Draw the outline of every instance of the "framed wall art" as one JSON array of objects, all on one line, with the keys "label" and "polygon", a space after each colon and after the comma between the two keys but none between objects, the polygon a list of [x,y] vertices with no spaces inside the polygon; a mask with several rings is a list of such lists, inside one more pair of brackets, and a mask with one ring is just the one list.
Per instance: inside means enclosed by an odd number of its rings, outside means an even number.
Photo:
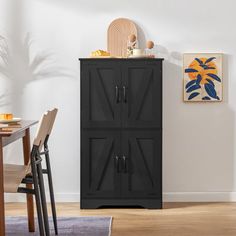
[{"label": "framed wall art", "polygon": [[183,57],[183,68],[184,76],[183,74],[184,86],[184,102],[216,102],[222,101],[223,79],[222,67],[223,61],[223,54],[217,53],[186,53]]}]

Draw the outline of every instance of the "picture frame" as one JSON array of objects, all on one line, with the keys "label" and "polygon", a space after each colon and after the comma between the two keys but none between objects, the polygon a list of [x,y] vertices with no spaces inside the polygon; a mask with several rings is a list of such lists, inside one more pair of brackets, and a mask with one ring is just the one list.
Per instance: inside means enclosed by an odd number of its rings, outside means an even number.
[{"label": "picture frame", "polygon": [[221,102],[223,99],[223,53],[184,53],[183,58],[183,98],[184,102]]}]

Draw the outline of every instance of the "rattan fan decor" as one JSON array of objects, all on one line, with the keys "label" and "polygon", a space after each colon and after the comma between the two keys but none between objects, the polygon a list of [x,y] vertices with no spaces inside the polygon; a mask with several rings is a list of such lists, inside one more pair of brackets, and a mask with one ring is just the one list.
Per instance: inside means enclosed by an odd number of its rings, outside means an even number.
[{"label": "rattan fan decor", "polygon": [[127,44],[128,36],[132,34],[134,34],[137,38],[137,29],[135,25],[131,20],[124,18],[119,18],[115,20],[109,25],[109,26],[107,34],[107,49],[109,53],[110,51],[111,56],[122,57],[127,57]]}]

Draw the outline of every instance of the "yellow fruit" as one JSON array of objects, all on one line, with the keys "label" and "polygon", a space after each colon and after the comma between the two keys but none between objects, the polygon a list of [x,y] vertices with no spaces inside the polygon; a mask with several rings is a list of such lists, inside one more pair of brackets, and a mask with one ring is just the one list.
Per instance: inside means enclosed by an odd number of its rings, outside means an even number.
[{"label": "yellow fruit", "polygon": [[106,51],[102,50],[97,50],[93,52],[92,51],[91,56],[110,56],[110,53]]}]

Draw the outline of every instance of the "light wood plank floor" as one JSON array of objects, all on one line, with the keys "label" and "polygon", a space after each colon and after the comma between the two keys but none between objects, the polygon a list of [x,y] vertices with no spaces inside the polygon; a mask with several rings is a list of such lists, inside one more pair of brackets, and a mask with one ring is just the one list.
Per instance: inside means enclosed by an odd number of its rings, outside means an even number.
[{"label": "light wood plank floor", "polygon": [[[236,203],[166,203],[163,210],[131,209],[110,209],[88,210],[79,210],[79,204],[73,203],[59,203],[57,206],[58,216],[92,216],[96,215],[109,216],[113,216],[112,232],[112,236],[191,236],[236,236]],[[25,204],[21,203],[6,203],[6,215],[11,216],[26,215],[26,211]]]}]

